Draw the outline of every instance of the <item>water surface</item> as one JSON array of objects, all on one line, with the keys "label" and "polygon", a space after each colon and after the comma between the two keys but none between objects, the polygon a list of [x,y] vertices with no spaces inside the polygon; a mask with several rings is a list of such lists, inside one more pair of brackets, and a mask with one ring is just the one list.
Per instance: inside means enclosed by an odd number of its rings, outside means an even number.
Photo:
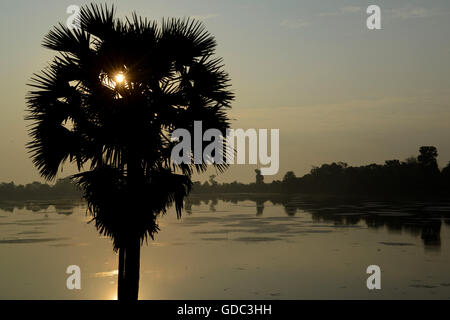
[{"label": "water surface", "polygon": [[[225,200],[209,200],[193,197],[187,204],[182,220],[177,220],[173,210],[159,220],[161,231],[153,240],[142,246],[140,299],[450,299],[450,203],[361,201],[351,202],[315,200],[299,197],[281,200],[241,196],[229,197]],[[55,202],[0,203],[0,299],[115,299],[117,283],[117,255],[113,252],[110,239],[100,236],[86,214],[86,205],[82,202],[59,201]],[[369,291],[366,286],[366,267],[375,264],[382,269],[382,290]],[[68,290],[66,286],[66,267],[74,264],[80,266],[82,273],[82,290]]]}]

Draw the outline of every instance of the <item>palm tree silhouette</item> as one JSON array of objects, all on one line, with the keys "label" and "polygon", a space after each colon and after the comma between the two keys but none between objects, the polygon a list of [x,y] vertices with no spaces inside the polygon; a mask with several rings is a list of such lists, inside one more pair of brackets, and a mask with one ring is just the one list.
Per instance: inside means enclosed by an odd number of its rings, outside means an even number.
[{"label": "palm tree silhouette", "polygon": [[[157,218],[172,205],[176,207],[177,217],[181,216],[184,198],[190,191],[192,173],[206,170],[206,164],[176,164],[171,159],[171,150],[176,142],[170,140],[171,133],[177,128],[184,128],[194,133],[194,120],[202,121],[203,129],[216,128],[224,133],[229,126],[228,110],[234,97],[230,90],[229,77],[223,70],[222,58],[213,58],[216,42],[200,22],[190,19],[163,19],[161,25],[134,15],[124,20],[116,19],[114,7],[91,5],[80,8],[79,28],[71,29],[60,23],[44,37],[43,47],[59,52],[48,67],[33,77],[30,84],[33,88],[27,95],[27,120],[32,121],[29,134],[33,140],[26,145],[41,176],[49,180],[55,179],[58,170],[66,161],[76,164],[79,173],[72,177],[82,189],[95,225],[99,232],[113,239],[114,251],[119,251],[118,300],[137,300],[138,294],[141,244],[158,231]],[[214,164],[222,172],[227,164]],[[228,153],[225,140],[223,158]]]}]

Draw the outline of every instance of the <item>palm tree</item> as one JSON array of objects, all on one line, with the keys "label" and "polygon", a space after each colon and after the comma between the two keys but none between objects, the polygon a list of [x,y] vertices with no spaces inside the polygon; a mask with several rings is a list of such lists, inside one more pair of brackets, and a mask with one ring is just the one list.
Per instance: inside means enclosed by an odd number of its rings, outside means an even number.
[{"label": "palm tree", "polygon": [[[134,300],[138,298],[140,250],[143,241],[153,237],[158,230],[157,218],[173,204],[181,217],[183,201],[190,191],[192,173],[206,170],[206,164],[177,164],[172,161],[170,155],[175,142],[171,141],[171,133],[177,128],[184,128],[193,133],[195,120],[202,121],[203,129],[216,128],[224,133],[229,126],[228,110],[234,97],[230,90],[229,77],[223,70],[222,58],[213,58],[216,42],[200,22],[190,19],[163,19],[161,24],[134,15],[124,20],[116,19],[114,7],[92,5],[81,8],[78,29],[70,29],[61,23],[44,36],[43,47],[59,52],[47,68],[34,75],[30,84],[33,88],[27,95],[27,120],[32,121],[29,133],[32,139],[27,145],[34,163],[42,177],[52,181],[65,162],[75,163],[79,173],[72,177],[81,188],[96,227],[101,234],[109,236],[113,241],[114,251],[119,252],[118,300]],[[226,168],[226,164],[214,164],[220,172]],[[224,148],[223,158],[228,149]]]}]

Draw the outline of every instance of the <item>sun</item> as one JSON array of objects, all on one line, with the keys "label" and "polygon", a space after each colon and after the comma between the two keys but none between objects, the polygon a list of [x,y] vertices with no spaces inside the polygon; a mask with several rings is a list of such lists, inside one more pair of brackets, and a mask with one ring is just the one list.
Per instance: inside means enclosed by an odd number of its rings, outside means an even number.
[{"label": "sun", "polygon": [[123,73],[118,73],[115,77],[115,81],[118,83],[123,83],[125,81],[125,77],[124,77]]}]

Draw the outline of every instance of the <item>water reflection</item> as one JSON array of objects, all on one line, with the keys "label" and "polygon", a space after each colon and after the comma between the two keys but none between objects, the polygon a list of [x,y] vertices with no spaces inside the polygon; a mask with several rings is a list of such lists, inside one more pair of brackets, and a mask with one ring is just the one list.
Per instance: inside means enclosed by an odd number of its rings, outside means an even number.
[{"label": "water reflection", "polygon": [[0,219],[0,244],[7,245],[23,244],[21,245],[48,244],[54,246],[67,246],[66,241],[71,239],[63,235],[58,237],[53,233],[48,232],[48,229],[59,223],[58,216],[71,216],[76,208],[82,204],[78,201],[62,200],[55,201],[28,201],[0,202]]},{"label": "water reflection", "polygon": [[263,216],[266,205],[282,205],[287,216],[294,217],[298,213],[304,213],[311,214],[313,221],[317,223],[331,223],[337,226],[341,225],[352,226],[362,223],[372,229],[386,228],[390,233],[405,232],[413,236],[420,236],[426,250],[439,250],[441,246],[441,239],[440,235],[442,223],[450,226],[450,202],[435,201],[425,202],[407,200],[403,201],[375,201],[367,199],[352,200],[335,198],[320,198],[314,197],[252,194],[237,194],[229,195],[225,194],[220,196],[208,195],[199,195],[191,196],[186,202],[187,211],[192,214],[192,206],[199,206],[203,203],[210,206],[210,211],[214,212],[219,198],[225,202],[236,204],[242,201],[251,201],[255,203],[256,216]]},{"label": "water reflection", "polygon": [[[425,249],[430,250],[439,250],[441,246],[441,230],[442,224],[450,225],[450,202],[391,201],[353,200],[334,198],[324,198],[297,196],[290,196],[274,194],[233,194],[209,195],[194,195],[185,200],[185,210],[188,215],[192,214],[194,206],[206,205],[212,213],[217,211],[216,207],[219,199],[226,203],[230,203],[236,205],[244,201],[250,201],[254,203],[256,217],[263,217],[266,206],[281,205],[287,217],[294,217],[300,213],[310,214],[313,221],[317,223],[331,223],[335,226],[355,226],[362,223],[371,229],[379,229],[384,228],[391,233],[399,233],[403,232],[422,239]],[[60,200],[51,202],[45,201],[9,202],[0,202],[0,210],[11,213],[17,210],[24,210],[39,213],[47,213],[52,205],[58,215],[72,215],[73,209],[81,204],[75,201]],[[32,222],[20,221],[15,223],[19,225],[34,224],[48,224],[48,222],[34,220]],[[3,239],[1,243],[22,243],[29,240]],[[30,239],[30,241],[53,241],[53,238],[43,239]],[[22,234],[38,233],[41,231],[33,230],[31,231],[23,231]],[[248,221],[255,228],[260,221]],[[244,223],[242,219],[240,226]]]},{"label": "water reflection", "polygon": [[15,210],[25,210],[35,212],[43,212],[48,210],[50,206],[53,206],[56,210],[58,214],[69,215],[73,213],[74,208],[80,205],[80,201],[70,200],[57,200],[53,201],[8,201],[0,202],[0,210],[11,213]]},{"label": "water reflection", "polygon": [[[389,280],[376,298],[450,298],[450,279],[448,274],[449,250],[442,250],[450,241],[450,204],[443,202],[347,200],[266,195],[236,194],[219,196],[191,196],[185,203],[186,214],[178,221],[175,212],[171,211],[161,219],[161,232],[142,249],[142,299],[180,299],[188,297],[195,299],[271,299],[275,297],[300,299],[323,298],[375,298],[360,283],[368,264],[379,264],[389,273]],[[112,253],[109,239],[100,237],[93,226],[87,224],[86,208],[83,202],[50,201],[44,202],[0,203],[0,256],[6,263],[0,265],[0,283],[6,283],[6,289],[0,291],[0,298],[101,299],[116,299],[117,257]],[[86,276],[82,292],[72,292],[64,288],[67,264],[79,264]]]}]

